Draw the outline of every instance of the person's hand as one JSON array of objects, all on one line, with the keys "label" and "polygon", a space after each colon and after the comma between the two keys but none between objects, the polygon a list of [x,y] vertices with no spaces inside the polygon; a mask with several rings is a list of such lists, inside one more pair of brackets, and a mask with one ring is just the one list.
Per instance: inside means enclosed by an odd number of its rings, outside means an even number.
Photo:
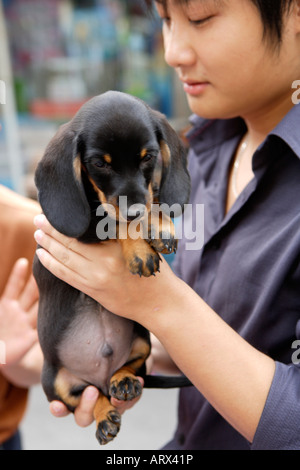
[{"label": "person's hand", "polygon": [[[74,413],[75,421],[80,427],[88,427],[94,420],[93,412],[97,402],[99,395],[99,391],[94,386],[89,386],[83,392],[79,406],[76,409]],[[62,418],[71,415],[67,408],[62,402],[58,401],[54,401],[50,403],[50,411],[54,417],[58,418]]]},{"label": "person's hand", "polygon": [[[89,386],[83,392],[79,406],[76,409],[74,413],[75,422],[81,427],[87,427],[93,423],[94,419],[94,409],[99,396],[99,391],[94,386]],[[67,408],[62,402],[58,401],[54,401],[50,403],[50,410],[53,416],[58,418],[67,417],[70,413]],[[120,414],[124,414],[128,410],[134,407],[137,402],[139,401],[140,397],[133,400],[126,402],[111,398],[111,404],[117,408]],[[144,382],[142,378],[138,377],[143,387]]]},{"label": "person's hand", "polygon": [[161,272],[150,278],[136,276],[130,273],[125,262],[120,244],[113,240],[94,245],[87,245],[65,236],[56,231],[43,215],[35,217],[35,224],[39,229],[35,234],[35,239],[42,249],[37,250],[37,254],[42,264],[55,276],[99,302],[108,310],[118,315],[138,322],[147,328],[146,322],[151,321],[151,314],[156,315],[164,308],[172,308],[173,297],[171,291],[176,292],[176,278],[166,262],[162,262],[160,267]]},{"label": "person's hand", "polygon": [[38,341],[37,331],[36,329],[37,321],[38,299],[39,295],[37,285],[32,275],[27,283],[29,263],[26,259],[19,259],[16,263],[13,269],[3,294],[0,300],[0,339],[5,345],[5,364],[7,368],[21,361],[22,359]]}]

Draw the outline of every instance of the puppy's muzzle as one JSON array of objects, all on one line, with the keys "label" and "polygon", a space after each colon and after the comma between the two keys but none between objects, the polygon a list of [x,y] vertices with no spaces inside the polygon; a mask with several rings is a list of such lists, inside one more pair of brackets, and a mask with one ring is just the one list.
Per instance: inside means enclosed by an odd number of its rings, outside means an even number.
[{"label": "puppy's muzzle", "polygon": [[147,211],[147,209],[143,202],[145,198],[142,196],[139,198],[141,202],[132,203],[132,197],[122,196],[117,199],[117,203],[119,211],[120,218],[124,221],[130,222],[134,220],[143,218]]}]

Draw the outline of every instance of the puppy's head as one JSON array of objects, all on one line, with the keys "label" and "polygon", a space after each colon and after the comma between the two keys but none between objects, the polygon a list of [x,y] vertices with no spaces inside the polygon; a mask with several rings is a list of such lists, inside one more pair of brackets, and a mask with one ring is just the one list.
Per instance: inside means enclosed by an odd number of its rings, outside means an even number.
[{"label": "puppy's head", "polygon": [[[187,169],[186,151],[176,133],[171,127],[163,115],[151,109],[141,100],[120,92],[109,92],[92,99],[84,105],[71,122],[61,127],[48,146],[36,173],[36,183],[42,208],[50,223],[60,232],[72,237],[79,238],[88,230],[91,220],[91,194],[103,204],[113,205],[116,209],[119,217],[129,221],[138,215],[154,201],[171,205],[176,204],[183,205],[189,201],[190,181]],[[127,202],[126,206],[120,204],[121,195]],[[161,163],[161,173],[157,172]]]}]

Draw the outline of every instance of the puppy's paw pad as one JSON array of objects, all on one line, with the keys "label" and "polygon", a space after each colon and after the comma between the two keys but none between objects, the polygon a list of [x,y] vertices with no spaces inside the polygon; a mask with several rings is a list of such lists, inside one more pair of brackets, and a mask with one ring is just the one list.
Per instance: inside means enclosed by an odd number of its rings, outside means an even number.
[{"label": "puppy's paw pad", "polygon": [[129,263],[129,268],[131,273],[141,275],[139,276],[149,277],[153,275],[159,271],[159,267],[160,259],[159,255],[154,252],[150,254],[149,253],[143,258],[136,255]]},{"label": "puppy's paw pad", "polygon": [[115,398],[122,401],[129,401],[141,396],[142,392],[142,386],[139,380],[130,377],[126,377],[119,382],[115,381],[111,382],[110,393],[111,397]]}]

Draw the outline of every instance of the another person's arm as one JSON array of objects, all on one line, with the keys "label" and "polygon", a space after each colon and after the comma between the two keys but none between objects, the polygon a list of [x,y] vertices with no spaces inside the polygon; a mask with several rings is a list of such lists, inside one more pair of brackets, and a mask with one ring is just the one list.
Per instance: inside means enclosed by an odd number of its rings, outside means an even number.
[{"label": "another person's arm", "polygon": [[0,366],[1,373],[14,385],[26,388],[34,384],[39,383],[42,364],[42,354],[38,343],[37,328],[38,290],[34,279],[32,276],[27,283],[29,264],[26,259],[20,259],[15,265],[8,281],[4,292],[0,300],[0,339],[5,348],[5,363]]}]

